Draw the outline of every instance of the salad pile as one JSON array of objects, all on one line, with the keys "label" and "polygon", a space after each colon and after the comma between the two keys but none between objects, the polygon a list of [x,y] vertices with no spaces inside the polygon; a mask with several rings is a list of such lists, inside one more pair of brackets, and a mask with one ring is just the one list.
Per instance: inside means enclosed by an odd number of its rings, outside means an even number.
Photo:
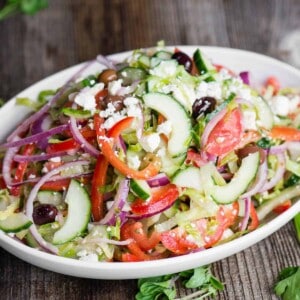
[{"label": "salad pile", "polygon": [[[190,56],[178,49],[169,49],[161,45],[154,48],[134,51],[125,61],[117,62],[101,56],[85,65],[70,80],[57,90],[42,91],[37,99],[18,98],[17,103],[29,106],[36,111],[11,133],[6,142],[0,145],[2,166],[0,186],[0,229],[31,247],[58,255],[86,261],[115,261],[130,262],[159,259],[201,251],[255,230],[269,215],[281,213],[290,207],[300,194],[300,129],[300,94],[297,88],[281,88],[277,78],[269,77],[261,87],[252,87],[248,71],[236,74],[226,67],[214,64],[198,49]],[[91,65],[99,64],[99,73],[81,77]]]}]

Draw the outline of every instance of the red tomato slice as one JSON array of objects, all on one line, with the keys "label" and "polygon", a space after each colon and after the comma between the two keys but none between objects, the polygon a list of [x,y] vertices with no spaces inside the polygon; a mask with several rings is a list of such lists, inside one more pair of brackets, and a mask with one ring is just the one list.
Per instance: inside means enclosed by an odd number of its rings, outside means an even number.
[{"label": "red tomato slice", "polygon": [[242,131],[241,112],[237,107],[227,113],[222,120],[220,120],[217,124],[212,130],[208,138],[207,144],[205,146],[205,151],[211,154],[218,156],[229,152],[233,150],[240,142],[242,135]]},{"label": "red tomato slice", "polygon": [[185,231],[181,228],[177,227],[177,228],[164,232],[161,235],[161,241],[165,248],[174,253],[178,255],[185,254],[192,250],[199,248],[197,244],[192,241],[187,240],[187,235]]},{"label": "red tomato slice", "polygon": [[131,205],[131,209],[134,214],[142,215],[153,214],[158,213],[162,211],[166,208],[169,207],[175,202],[179,195],[179,192],[175,184],[168,184],[168,185],[155,189],[149,201],[147,201],[140,199],[135,200]]}]

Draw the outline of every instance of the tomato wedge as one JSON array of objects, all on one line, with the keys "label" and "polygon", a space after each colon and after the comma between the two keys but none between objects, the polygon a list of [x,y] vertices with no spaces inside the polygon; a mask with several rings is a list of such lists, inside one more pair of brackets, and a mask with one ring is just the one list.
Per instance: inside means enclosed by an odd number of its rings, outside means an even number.
[{"label": "tomato wedge", "polygon": [[177,228],[164,232],[161,235],[161,241],[165,248],[177,255],[185,254],[189,252],[198,248],[199,248],[197,244],[187,238],[187,235],[185,231],[181,228],[177,227]]},{"label": "tomato wedge", "polygon": [[212,130],[208,138],[206,145],[204,146],[204,150],[210,154],[218,156],[229,152],[235,149],[236,146],[240,143],[242,135],[242,124],[241,120],[242,118],[240,109],[236,108],[226,113],[226,114],[222,120],[220,120]]},{"label": "tomato wedge", "polygon": [[97,222],[98,221],[99,221],[103,218],[104,210],[103,198],[103,194],[100,190],[100,188],[104,186],[106,181],[106,175],[108,167],[108,162],[104,156],[100,154],[98,157],[92,181],[91,200],[92,198],[92,212],[93,220]]},{"label": "tomato wedge", "polygon": [[179,192],[175,184],[169,184],[164,186],[154,189],[150,199],[146,201],[138,198],[131,205],[131,209],[134,214],[141,215],[152,215],[160,212],[171,206],[175,202],[179,195]]}]

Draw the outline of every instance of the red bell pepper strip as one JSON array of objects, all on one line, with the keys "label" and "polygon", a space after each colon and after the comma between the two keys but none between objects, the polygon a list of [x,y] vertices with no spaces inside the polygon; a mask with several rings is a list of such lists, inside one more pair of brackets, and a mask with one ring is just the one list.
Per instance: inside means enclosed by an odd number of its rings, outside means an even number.
[{"label": "red bell pepper strip", "polygon": [[148,237],[143,228],[143,226],[141,222],[136,222],[132,224],[131,230],[131,234],[132,238],[136,241],[140,248],[144,251],[148,251],[152,249],[157,246],[157,245],[160,241],[160,233],[159,233],[155,231]]},{"label": "red bell pepper strip", "polygon": [[267,78],[265,85],[266,87],[271,86],[273,87],[274,93],[275,94],[277,94],[280,89],[280,84],[279,80],[275,77],[273,76],[271,76]]},{"label": "red bell pepper strip", "polygon": [[106,181],[106,175],[108,167],[108,162],[106,158],[102,155],[100,154],[98,157],[92,181],[91,197],[92,201],[92,212],[93,220],[97,222],[98,221],[100,221],[103,217],[104,211],[103,196],[103,192],[100,191],[100,188],[104,186]]},{"label": "red bell pepper strip", "polygon": [[250,214],[251,222],[248,227],[248,229],[252,231],[256,229],[259,225],[259,221],[256,210],[254,206],[253,202],[251,202],[250,210]]},{"label": "red bell pepper strip", "polygon": [[179,195],[179,192],[175,184],[169,184],[158,188],[154,190],[153,188],[153,191],[149,201],[145,201],[139,198],[134,201],[131,205],[131,209],[134,214],[139,215],[145,215],[158,213],[169,207],[175,202]]},{"label": "red bell pepper strip", "polygon": [[299,130],[295,128],[284,126],[274,126],[271,130],[269,135],[271,138],[284,140],[287,141],[300,141],[300,130]]},{"label": "red bell pepper strip", "polygon": [[[28,162],[19,162],[17,167],[13,181],[13,183],[17,183],[22,182],[28,165]],[[25,145],[24,148],[22,152],[23,155],[31,155],[34,151],[36,147],[34,144],[27,144],[29,145]],[[11,188],[11,194],[14,196],[19,196],[21,192],[21,186],[15,186]]]},{"label": "red bell pepper strip", "polygon": [[106,135],[101,125],[103,121],[99,115],[95,114],[94,119],[94,123],[96,131],[98,143],[102,151],[102,154],[105,156],[109,163],[121,173],[129,178],[142,179],[147,179],[152,177],[158,174],[161,165],[159,159],[156,159],[152,162],[145,168],[142,170],[135,170],[128,167],[126,163],[119,159],[116,155],[114,150],[114,146],[117,138],[121,133],[125,129],[129,127],[132,122],[134,118],[130,117],[123,119],[113,126]]},{"label": "red bell pepper strip", "polygon": [[40,189],[41,190],[58,191],[56,192],[62,191],[67,189],[70,183],[71,179],[67,178],[65,179],[61,179],[54,181],[50,181],[43,184]]},{"label": "red bell pepper strip", "polygon": [[287,200],[287,201],[279,205],[273,209],[273,213],[274,212],[278,214],[280,214],[284,212],[292,206],[292,204],[291,200]]}]

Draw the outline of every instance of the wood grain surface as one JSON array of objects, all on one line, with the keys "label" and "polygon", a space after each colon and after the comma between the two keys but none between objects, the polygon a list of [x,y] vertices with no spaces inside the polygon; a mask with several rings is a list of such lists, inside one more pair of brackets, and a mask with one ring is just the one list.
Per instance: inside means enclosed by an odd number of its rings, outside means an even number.
[{"label": "wood grain surface", "polygon": [[[300,0],[134,0],[51,0],[49,8],[33,16],[25,16],[17,15],[0,23],[0,98],[8,99],[29,85],[68,66],[93,58],[99,53],[106,54],[142,47],[152,46],[159,40],[164,39],[167,44],[206,45],[222,46],[245,49],[269,55],[286,61],[299,67],[300,47]],[[276,233],[254,246],[238,254],[213,264],[213,273],[227,285],[225,289],[216,299],[276,299],[271,289],[281,268],[292,265],[300,265],[300,248],[296,240],[293,225],[290,223]],[[0,248],[0,299],[98,299],[102,300],[133,299],[136,292],[136,280],[117,281],[93,280],[69,277],[40,269],[24,262],[6,252]],[[187,293],[184,289],[180,289],[181,297]]]}]

